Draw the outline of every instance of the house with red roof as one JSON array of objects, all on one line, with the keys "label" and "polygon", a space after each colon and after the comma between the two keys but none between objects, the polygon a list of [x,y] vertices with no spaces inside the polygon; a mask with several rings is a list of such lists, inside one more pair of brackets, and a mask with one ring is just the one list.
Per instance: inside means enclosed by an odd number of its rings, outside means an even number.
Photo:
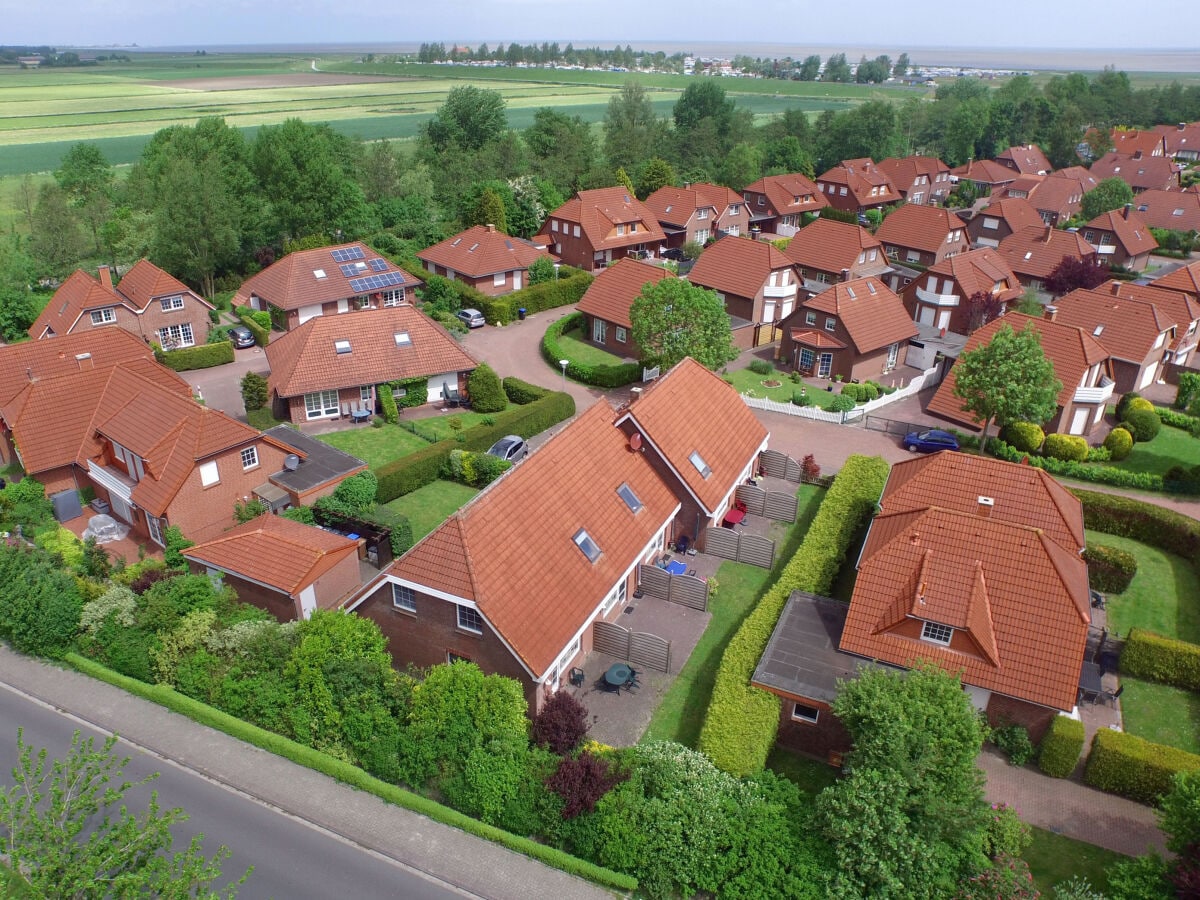
[{"label": "house with red roof", "polygon": [[844,211],[862,213],[869,209],[879,209],[886,205],[902,201],[902,197],[886,173],[878,168],[870,157],[843,161],[819,176],[816,183],[831,207]]},{"label": "house with red roof", "polygon": [[386,390],[399,398],[411,390],[422,392],[424,402],[442,402],[447,387],[465,396],[468,376],[479,364],[443,327],[413,307],[405,306],[383,309],[370,316],[318,316],[272,341],[265,350],[272,370],[267,385],[275,417],[297,423],[352,416],[353,411],[366,409],[370,415],[377,411],[379,391]]},{"label": "house with red roof", "polygon": [[778,742],[795,750],[823,756],[848,750],[850,745],[831,711],[839,677],[853,677],[863,665],[908,669],[924,661],[959,675],[974,707],[995,727],[1016,723],[1039,741],[1055,716],[1075,710],[1091,621],[1081,503],[1041,469],[988,458],[945,451],[893,465],[856,566],[858,573],[850,604],[835,606],[823,598],[793,593],[750,682],[784,698]]},{"label": "house with red roof", "polygon": [[494,225],[476,225],[450,238],[416,253],[427,272],[451,279],[463,281],[488,296],[500,296],[520,289],[528,284],[527,271],[530,265],[539,258],[551,258],[545,246],[497,231]]},{"label": "house with red roof", "polygon": [[62,284],[30,328],[28,333],[35,339],[39,339],[116,326],[167,349],[187,347],[205,343],[210,326],[209,312],[215,307],[185,285],[146,259],[141,259],[129,270],[117,285],[113,285],[111,269],[101,265],[98,279],[78,269]]},{"label": "house with red roof", "polygon": [[1173,125],[1155,125],[1154,131],[1162,135],[1164,142],[1165,154],[1177,160],[1185,162],[1194,162],[1200,159],[1200,122],[1192,122]]},{"label": "house with red roof", "polygon": [[1117,265],[1133,271],[1145,271],[1152,251],[1158,247],[1158,243],[1143,220],[1132,211],[1132,204],[1127,204],[1122,210],[1105,212],[1088,222],[1083,230],[1084,239],[1096,249],[1100,263],[1108,266]]},{"label": "house with red roof", "polygon": [[762,177],[745,188],[743,193],[750,219],[751,228],[764,233],[773,233],[783,237],[793,236],[804,224],[803,214],[818,214],[821,209],[830,205],[824,194],[813,181],[798,173]]},{"label": "house with red roof", "polygon": [[914,205],[940,205],[946,201],[953,188],[949,166],[936,157],[913,155],[905,157],[890,157],[877,162],[876,167],[881,173],[887,176],[905,202]]},{"label": "house with red roof", "polygon": [[794,235],[783,252],[794,263],[803,283],[813,293],[819,292],[823,285],[870,275],[881,277],[889,274],[891,268],[881,241],[861,226],[827,219],[817,219]]},{"label": "house with red roof", "polygon": [[641,351],[632,338],[631,306],[647,284],[655,284],[664,279],[675,277],[671,272],[661,266],[625,257],[617,261],[597,275],[577,305],[577,311],[583,314],[582,337],[620,357],[640,359]]},{"label": "house with red roof", "polygon": [[1113,146],[1113,152],[1131,156],[1138,153],[1146,157],[1167,157],[1165,136],[1158,129],[1152,130],[1124,129],[1115,127],[1110,132],[1110,136]]},{"label": "house with red roof", "polygon": [[341,245],[293,252],[245,281],[233,299],[233,305],[270,311],[275,328],[290,331],[317,317],[338,315],[361,310],[375,310],[411,304],[415,298],[415,289],[423,283],[362,242],[354,242]]},{"label": "house with red roof", "polygon": [[975,246],[996,248],[1005,237],[1026,226],[1039,226],[1043,224],[1041,216],[1028,200],[1021,198],[1000,197],[995,199],[973,216],[967,224],[967,232]]},{"label": "house with red roof", "polygon": [[1082,208],[1082,196],[1099,182],[1089,176],[1080,177],[1074,172],[1063,170],[1047,176],[1031,175],[1020,176],[1003,190],[1003,196],[1010,198],[1027,200],[1035,209],[1045,224],[1056,225],[1079,213]]},{"label": "house with red roof", "polygon": [[1096,179],[1101,180],[1112,177],[1118,177],[1125,181],[1136,196],[1148,190],[1176,191],[1180,189],[1180,166],[1172,158],[1162,155],[1147,155],[1139,150],[1129,154],[1111,151],[1098,159],[1092,164],[1090,171]]},{"label": "house with red roof", "polygon": [[977,196],[988,196],[1012,183],[1020,175],[1015,170],[993,160],[972,160],[951,170],[952,183],[967,181],[972,182]]},{"label": "house with red roof", "polygon": [[285,622],[308,618],[318,609],[335,609],[361,586],[359,564],[359,542],[333,532],[270,514],[263,515],[182,551],[192,573],[220,580],[234,589],[241,601],[263,608]]},{"label": "house with red roof", "polygon": [[[458,659],[471,659],[487,673],[502,674],[522,682],[531,715],[567,680],[570,669],[592,650],[596,623],[617,621],[637,586],[637,569],[660,558],[668,542],[683,535],[696,536],[731,507],[735,488],[751,474],[769,435],[729,385],[688,358],[646,388],[644,395],[615,413],[605,402],[592,405],[517,466],[480,493],[348,601],[344,607],[379,623],[397,666],[428,666]],[[520,528],[522,540],[512,540],[514,526]]]},{"label": "house with red roof", "polygon": [[1029,226],[1015,232],[1001,242],[998,251],[1024,286],[1042,291],[1044,281],[1066,257],[1093,263],[1098,263],[1098,253],[1078,232],[1058,230],[1049,224],[1041,227]]},{"label": "house with red roof", "polygon": [[985,323],[989,317],[986,308],[973,307],[971,300],[981,294],[987,295],[990,306],[999,307],[991,316],[1004,315],[1010,305],[1020,300],[1023,295],[1023,288],[1016,275],[997,251],[987,246],[945,259],[916,278],[902,292],[903,302],[912,321],[959,334],[968,334]]},{"label": "house with red roof", "polygon": [[666,246],[666,237],[652,211],[622,186],[580,191],[571,199],[548,215],[534,240],[547,245],[551,252],[565,263],[589,271],[599,270],[623,257],[653,255]]},{"label": "house with red roof", "polygon": [[[1099,287],[1099,292],[1108,291],[1114,295],[1153,304],[1167,318],[1175,323],[1174,337],[1167,345],[1164,363],[1184,367],[1192,360],[1200,334],[1200,298],[1197,293],[1171,287],[1179,284],[1180,280],[1169,282],[1165,279],[1159,279],[1149,284],[1119,281],[1114,279]],[[1189,266],[1175,271],[1188,273]]]},{"label": "house with red roof", "polygon": [[899,297],[877,278],[868,276],[837,284],[803,301],[798,309],[780,323],[783,334],[780,355],[793,369],[811,377],[842,377],[848,381],[880,378],[904,364],[909,339],[917,336],[918,330]]},{"label": "house with red roof", "polygon": [[1019,146],[1010,147],[995,157],[995,161],[1022,175],[1049,175],[1053,168],[1041,148],[1033,144],[1027,144]]},{"label": "house with red roof", "polygon": [[690,283],[715,291],[722,300],[731,319],[734,345],[742,350],[774,342],[777,338],[776,325],[791,314],[796,305],[799,288],[799,279],[792,260],[769,242],[746,239],[723,239],[708,247],[696,261],[688,276]]},{"label": "house with red roof", "polygon": [[[1058,394],[1056,413],[1042,426],[1047,433],[1056,432],[1088,436],[1103,419],[1106,404],[1114,395],[1113,365],[1108,352],[1088,330],[1058,320],[1054,307],[1048,307],[1045,317],[1031,317],[1014,311],[993,320],[971,334],[962,352],[966,353],[988,343],[1000,328],[1010,327],[1017,333],[1030,324],[1038,334],[1043,351],[1054,367],[1055,376],[1063,384]],[[955,368],[951,366],[927,406],[927,412],[971,428],[979,429],[979,424],[954,393],[956,378]]]},{"label": "house with red roof", "polygon": [[1200,191],[1156,190],[1151,189],[1138,194],[1135,200],[1135,209],[1139,216],[1151,227],[1184,232],[1193,231],[1200,231]]},{"label": "house with red roof", "polygon": [[905,204],[887,215],[875,234],[882,243],[889,258],[905,263],[915,263],[924,267],[935,265],[945,259],[967,251],[970,247],[965,222],[951,211],[935,207]]},{"label": "house with red roof", "polygon": [[1151,283],[1155,287],[1184,292],[1200,302],[1200,261],[1190,263],[1156,279]]},{"label": "house with red roof", "polygon": [[668,248],[678,248],[689,242],[704,246],[709,240],[723,236],[736,236],[748,234],[750,219],[746,204],[741,195],[727,187],[704,183],[692,183],[680,188],[665,186],[652,193],[644,202],[654,215],[665,235]]}]

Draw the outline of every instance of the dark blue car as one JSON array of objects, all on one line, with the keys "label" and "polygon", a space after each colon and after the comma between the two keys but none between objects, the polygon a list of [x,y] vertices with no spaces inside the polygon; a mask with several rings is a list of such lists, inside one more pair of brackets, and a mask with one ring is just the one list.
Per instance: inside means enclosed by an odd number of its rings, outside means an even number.
[{"label": "dark blue car", "polygon": [[939,429],[932,429],[922,432],[910,432],[905,436],[904,445],[910,451],[927,453],[943,450],[959,450],[959,444],[954,434]]}]

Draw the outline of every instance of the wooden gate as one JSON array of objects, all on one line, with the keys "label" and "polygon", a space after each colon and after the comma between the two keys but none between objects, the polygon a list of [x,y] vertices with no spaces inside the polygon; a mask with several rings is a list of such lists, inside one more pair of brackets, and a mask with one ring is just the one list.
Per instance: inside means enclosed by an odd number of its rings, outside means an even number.
[{"label": "wooden gate", "polygon": [[775,542],[767,538],[747,533],[739,533],[733,530],[720,527],[712,527],[707,530],[706,535],[705,553],[712,555],[770,569],[774,563]]},{"label": "wooden gate", "polygon": [[644,594],[703,611],[707,610],[708,594],[708,584],[706,580],[688,575],[672,575],[659,567],[651,565],[639,566],[638,579],[639,590]]},{"label": "wooden gate", "polygon": [[767,476],[779,478],[799,483],[801,479],[802,470],[800,464],[790,457],[778,451],[768,449],[762,452],[759,457],[760,468]]},{"label": "wooden gate", "polygon": [[615,623],[596,621],[593,627],[593,649],[630,663],[636,668],[642,667],[666,673],[670,671],[670,642],[658,636],[646,633],[635,632]]},{"label": "wooden gate", "polygon": [[775,520],[794,522],[798,511],[798,502],[795,493],[768,491],[756,485],[739,485],[735,492],[735,499],[745,504],[747,514],[761,516]]}]

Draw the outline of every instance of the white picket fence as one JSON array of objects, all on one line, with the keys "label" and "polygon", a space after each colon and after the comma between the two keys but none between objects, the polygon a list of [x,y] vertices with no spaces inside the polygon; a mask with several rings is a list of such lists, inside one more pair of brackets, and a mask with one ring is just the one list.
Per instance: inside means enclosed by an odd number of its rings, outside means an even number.
[{"label": "white picket fence", "polygon": [[891,393],[882,395],[875,400],[862,404],[856,405],[853,409],[842,412],[826,410],[816,406],[803,407],[742,394],[742,398],[748,407],[839,424],[856,423],[861,421],[866,415],[890,403],[919,392],[937,373],[937,368],[933,367],[924,371],[902,387]]}]

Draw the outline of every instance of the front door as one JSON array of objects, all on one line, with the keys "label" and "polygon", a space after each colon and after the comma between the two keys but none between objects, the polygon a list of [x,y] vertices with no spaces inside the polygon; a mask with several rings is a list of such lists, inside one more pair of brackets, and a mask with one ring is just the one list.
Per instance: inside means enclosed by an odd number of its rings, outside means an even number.
[{"label": "front door", "polygon": [[606,330],[607,322],[599,318],[593,318],[593,342],[603,344],[606,338]]},{"label": "front door", "polygon": [[894,368],[897,364],[899,343],[894,343],[888,347],[887,363],[887,367],[889,370]]},{"label": "front door", "polygon": [[819,359],[818,377],[828,377],[831,371],[832,365],[832,353],[821,353]]},{"label": "front door", "polygon": [[519,290],[522,288],[522,270],[517,269],[513,271],[513,290]]},{"label": "front door", "polygon": [[136,515],[131,505],[125,500],[114,492],[110,492],[110,505],[113,513],[122,520],[132,525],[136,523]]},{"label": "front door", "polygon": [[1083,435],[1088,422],[1088,410],[1085,408],[1074,410],[1070,427],[1069,434],[1074,435]]}]

